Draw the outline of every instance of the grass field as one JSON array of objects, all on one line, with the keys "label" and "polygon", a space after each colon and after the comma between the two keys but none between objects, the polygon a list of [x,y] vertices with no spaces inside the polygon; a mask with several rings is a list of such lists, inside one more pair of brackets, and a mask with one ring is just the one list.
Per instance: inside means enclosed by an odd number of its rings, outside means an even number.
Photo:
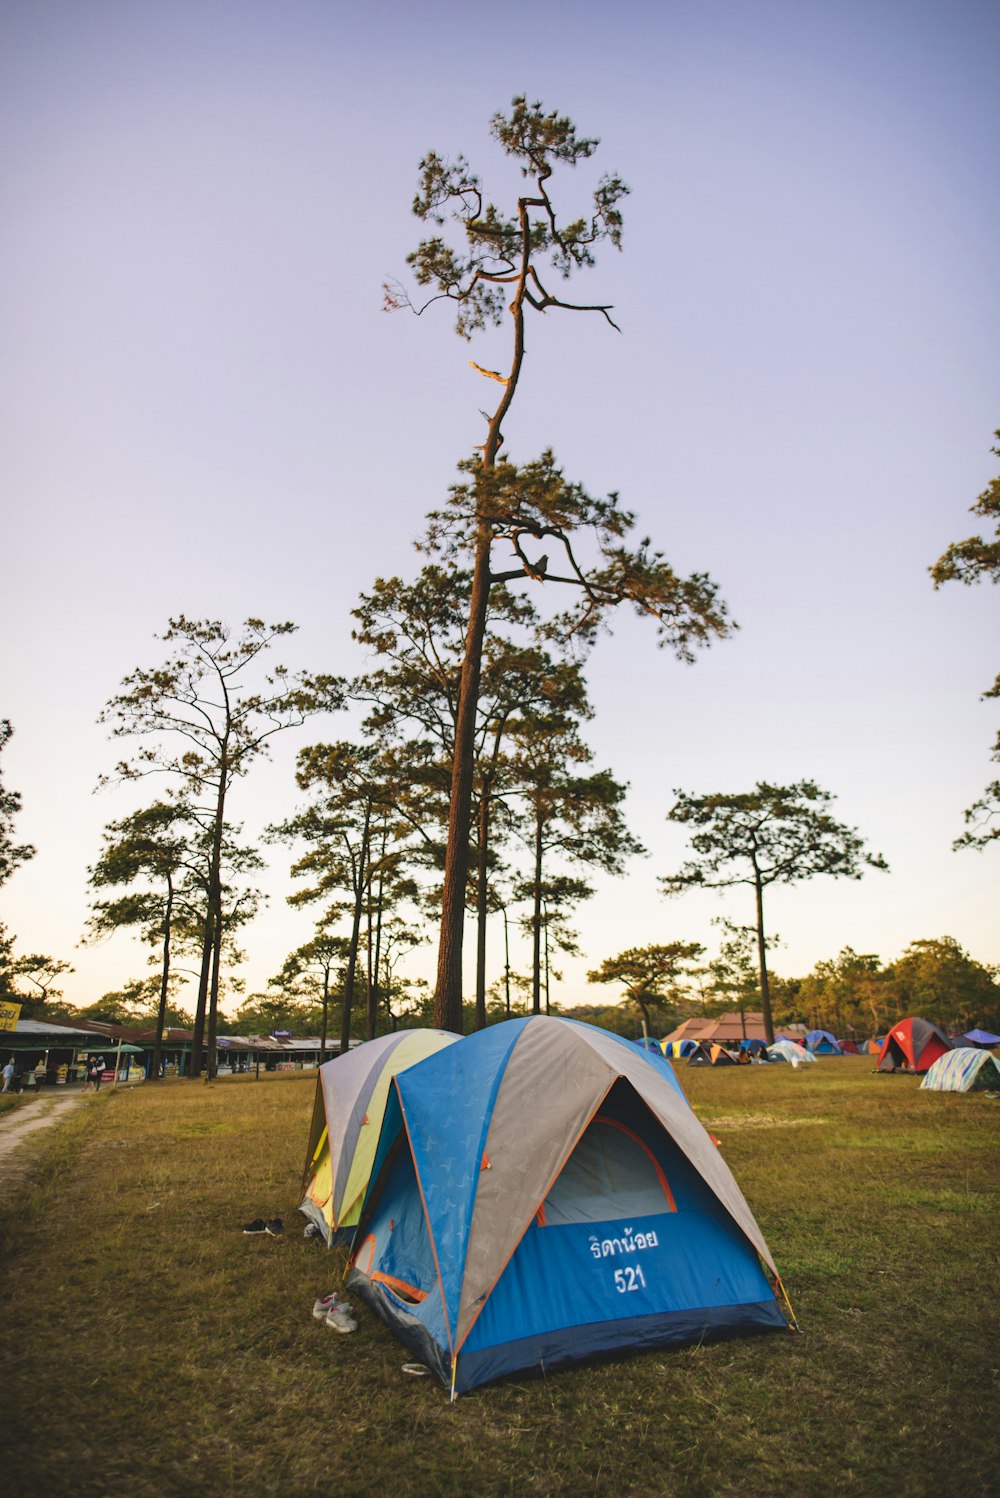
[{"label": "grass field", "polygon": [[[89,1098],[39,1144],[32,1187],[5,1195],[0,1211],[3,1334],[0,1481],[11,1495],[435,1495],[616,1494],[655,1495],[988,1494],[1000,1489],[997,1308],[1000,1274],[996,1181],[1000,1103],[983,1097],[923,1093],[914,1078],[873,1076],[869,1058],[829,1058],[797,1073],[784,1066],[680,1071],[697,1113],[716,1136],[769,1242],[803,1331],[637,1356],[482,1388],[451,1404],[436,1381],[402,1375],[407,1353],[363,1306],[356,1335],[338,1336],[310,1319],[313,1296],[338,1285],[346,1255],[303,1238],[296,1206],[313,1096],[314,1074],[152,1086]],[[241,1224],[259,1216],[285,1219],[284,1238],[244,1237]]]}]

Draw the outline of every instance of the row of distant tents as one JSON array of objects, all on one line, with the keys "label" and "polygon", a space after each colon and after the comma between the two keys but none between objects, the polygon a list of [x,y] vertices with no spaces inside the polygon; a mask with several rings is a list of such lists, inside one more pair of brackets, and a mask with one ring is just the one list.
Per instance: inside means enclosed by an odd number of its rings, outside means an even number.
[{"label": "row of distant tents", "polygon": [[801,1041],[780,1035],[770,1047],[758,1038],[741,1039],[737,1050],[714,1041],[666,1038],[658,1044],[668,1059],[685,1061],[690,1065],[726,1066],[756,1060],[791,1062],[793,1066],[812,1061],[819,1055],[869,1054],[877,1057],[874,1071],[925,1074],[924,1086],[930,1089],[966,1091],[1000,1084],[1000,1064],[991,1049],[1000,1045],[1000,1037],[978,1028],[952,1039],[930,1022],[913,1016],[894,1025],[887,1034],[860,1044],[849,1040],[838,1041],[830,1032],[815,1029],[806,1033]]}]

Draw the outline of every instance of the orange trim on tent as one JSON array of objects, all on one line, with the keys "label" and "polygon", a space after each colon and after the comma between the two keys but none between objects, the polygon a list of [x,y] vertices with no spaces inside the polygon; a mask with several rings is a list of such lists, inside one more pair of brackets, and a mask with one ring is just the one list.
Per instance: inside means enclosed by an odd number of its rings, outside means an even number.
[{"label": "orange trim on tent", "polygon": [[356,1267],[359,1262],[360,1256],[365,1247],[370,1245],[369,1250],[368,1262],[367,1266],[363,1272],[367,1274],[371,1277],[371,1269],[377,1245],[375,1236],[372,1234],[368,1234],[353,1257]]},{"label": "orange trim on tent", "polygon": [[332,1195],[332,1190],[322,1197],[316,1194],[315,1190],[311,1189],[307,1193],[307,1199],[315,1205],[320,1208],[324,1207],[330,1200]]},{"label": "orange trim on tent", "polygon": [[606,1115],[598,1113],[592,1121],[604,1124],[617,1129],[635,1142],[645,1153],[651,1161],[664,1194],[669,1204],[669,1211],[677,1212],[676,1202],[664,1172],[649,1147],[631,1128],[620,1121]]},{"label": "orange trim on tent", "polygon": [[381,1283],[395,1291],[402,1292],[401,1298],[409,1299],[419,1304],[427,1297],[427,1292],[420,1289],[399,1278],[384,1273],[380,1271],[375,1271],[369,1274],[370,1280],[374,1283]]}]

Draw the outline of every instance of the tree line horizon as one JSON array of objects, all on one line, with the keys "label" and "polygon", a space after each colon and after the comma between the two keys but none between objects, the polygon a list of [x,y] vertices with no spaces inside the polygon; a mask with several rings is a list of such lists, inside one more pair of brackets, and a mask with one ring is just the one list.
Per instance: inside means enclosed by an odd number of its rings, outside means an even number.
[{"label": "tree line horizon", "polygon": [[[509,213],[490,202],[464,157],[424,156],[413,211],[431,230],[407,259],[425,299],[418,305],[396,281],[385,285],[385,308],[422,314],[438,301],[453,303],[460,337],[508,324],[511,350],[504,371],[470,365],[500,395],[482,415],[486,430],[416,544],[424,562],[416,579],[378,578],[353,611],[355,640],[370,652],[370,669],[351,679],[265,666],[266,653],[296,627],[250,617],[238,634],[214,619],[172,618],[164,634],[166,661],[131,673],[100,716],[115,737],[140,743],[104,782],[154,780],[165,793],[107,827],[103,847],[91,870],[90,940],[125,927],[158,950],[157,1051],[181,960],[194,960],[197,978],[192,1074],[212,1073],[225,968],[240,957],[237,936],[261,907],[252,876],[264,863],[232,815],[231,792],[279,733],[349,706],[364,713],[359,738],[309,745],[297,755],[296,783],[307,801],[264,839],[294,848],[292,904],[320,910],[314,936],[289,956],[273,984],[319,992],[324,1051],[331,998],[340,1002],[340,1049],[348,1043],[360,992],[369,1036],[388,1020],[400,965],[435,911],[439,927],[432,1023],[460,1034],[465,1026],[464,937],[471,916],[476,932],[475,994],[467,1016],[477,1028],[488,1022],[490,1000],[510,1013],[517,982],[509,961],[509,911],[530,939],[529,1007],[538,1014],[560,954],[579,952],[571,914],[594,890],[587,877],[599,870],[617,877],[642,847],[624,822],[625,787],[609,768],[596,768],[582,729],[592,715],[584,671],[591,646],[623,605],[654,620],[660,644],[685,663],[736,628],[708,573],[680,577],[647,537],[632,541],[636,518],[615,493],[597,498],[566,476],[551,450],[515,464],[504,441],[526,354],[526,324],[533,314],[594,314],[617,333],[610,303],[568,300],[561,285],[594,264],[597,245],[620,249],[626,184],[614,173],[599,177],[588,213],[568,221],[558,215],[548,184],[556,168],[582,165],[598,147],[568,119],[518,96],[490,129],[527,184]],[[746,1000],[749,963],[769,1040],[775,1033],[763,902],[767,888],[824,875],[857,879],[888,864],[830,812],[833,796],[810,780],[699,795],[679,789],[668,819],[690,828],[689,859],[659,881],[665,895],[744,884],[754,892],[751,924],[726,930],[715,979]],[[616,983],[644,1023],[706,971],[702,944],[676,941],[629,948],[590,970],[589,981]],[[997,545],[976,538],[952,547],[932,570],[934,582],[998,577]],[[66,962],[16,957],[4,931],[0,981],[12,993],[26,977],[45,1005]],[[960,846],[983,847],[999,834],[1000,791],[995,784],[969,813]],[[487,921],[503,917],[506,955],[503,977],[487,984]],[[991,516],[1000,500],[998,480],[973,510]],[[6,834],[12,867],[32,855]],[[7,826],[20,800],[10,792],[3,801]]]}]

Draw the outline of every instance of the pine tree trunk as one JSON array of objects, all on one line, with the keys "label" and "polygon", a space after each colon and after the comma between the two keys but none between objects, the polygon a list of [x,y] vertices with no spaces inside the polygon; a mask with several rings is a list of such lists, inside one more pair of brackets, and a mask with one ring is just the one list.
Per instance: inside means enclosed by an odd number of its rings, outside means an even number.
[{"label": "pine tree trunk", "polygon": [[325,1061],[326,1057],[328,1022],[329,985],[330,977],[330,968],[328,963],[324,969],[322,1004],[320,1059],[321,1066]]},{"label": "pine tree trunk", "polygon": [[484,780],[480,801],[478,839],[477,900],[477,948],[475,1029],[480,1030],[486,1027],[486,948],[488,905],[488,853],[490,802],[490,786],[488,780]]},{"label": "pine tree trunk", "polygon": [[370,877],[366,884],[365,918],[366,928],[365,1006],[366,1024],[366,1039],[370,1041],[375,1038],[375,1019],[373,1013],[374,976],[373,969],[374,958],[373,943],[374,928],[373,923],[373,905]]},{"label": "pine tree trunk", "polygon": [[206,1065],[205,1072],[206,1082],[213,1080],[217,1076],[218,1062],[217,1039],[218,1003],[220,979],[222,932],[221,911],[217,917],[213,941],[212,974],[211,978]]},{"label": "pine tree trunk", "polygon": [[214,925],[211,898],[207,897],[206,901],[204,938],[191,1052],[188,1075],[193,1078],[199,1076],[202,1069],[204,1050],[204,1036],[211,971],[211,956],[213,948],[213,933]]},{"label": "pine tree trunk", "polygon": [[[492,530],[480,503],[468,626],[458,699],[442,903],[442,913],[434,1010],[434,1026],[462,1033],[462,957],[475,749],[475,725],[489,597]],[[525,349],[523,305],[531,257],[531,228],[528,201],[519,199],[521,259],[516,286],[509,308],[513,321],[513,356],[502,399],[490,419],[480,472],[485,475],[494,469],[503,439],[502,426],[517,389]]]},{"label": "pine tree trunk", "polygon": [[475,746],[475,727],[490,584],[490,531],[483,524],[477,545],[468,624],[456,720],[448,831],[442,897],[442,912],[434,1009],[434,1025],[460,1035],[463,1031],[463,979],[462,962]]},{"label": "pine tree trunk", "polygon": [[763,919],[763,899],[761,878],[755,858],[753,862],[754,869],[756,901],[756,924],[762,1007],[766,1041],[769,1046],[774,1043],[774,1037],[766,958],[766,948]]},{"label": "pine tree trunk", "polygon": [[162,1056],[162,1046],[170,967],[170,946],[173,900],[174,896],[172,878],[168,871],[167,876],[167,900],[164,916],[164,935],[162,971],[151,1072],[151,1079],[159,1082]]},{"label": "pine tree trunk", "polygon": [[371,802],[369,798],[366,808],[362,840],[355,880],[355,905],[344,992],[341,1022],[340,1055],[348,1054],[350,1046],[350,1032],[361,925],[367,879],[367,872]]},{"label": "pine tree trunk", "polygon": [[542,818],[540,810],[536,815],[535,840],[535,856],[533,886],[533,916],[532,921],[533,943],[532,968],[532,1014],[541,1014],[541,910],[542,870]]},{"label": "pine tree trunk", "polygon": [[[384,873],[380,871],[378,893],[376,904],[376,917],[374,939],[374,955],[371,971],[369,1022],[369,1038],[373,1039],[376,1035],[381,991],[380,974],[381,948],[384,908]],[[381,853],[384,860],[387,839],[383,837]]]},{"label": "pine tree trunk", "polygon": [[228,774],[228,739],[230,728],[227,714],[227,726],[220,753],[218,789],[208,876],[208,895],[205,936],[191,1056],[190,1075],[195,1078],[200,1074],[203,1064],[203,1042],[213,956],[216,945],[221,943],[221,859]]},{"label": "pine tree trunk", "polygon": [[506,907],[503,907],[504,936],[505,952],[505,1006],[506,1016],[509,1020],[511,1014],[510,973],[509,930],[507,912]]},{"label": "pine tree trunk", "polygon": [[550,1015],[550,976],[549,953],[549,926],[548,911],[547,906],[544,912],[544,960],[545,982],[545,1013]]}]

